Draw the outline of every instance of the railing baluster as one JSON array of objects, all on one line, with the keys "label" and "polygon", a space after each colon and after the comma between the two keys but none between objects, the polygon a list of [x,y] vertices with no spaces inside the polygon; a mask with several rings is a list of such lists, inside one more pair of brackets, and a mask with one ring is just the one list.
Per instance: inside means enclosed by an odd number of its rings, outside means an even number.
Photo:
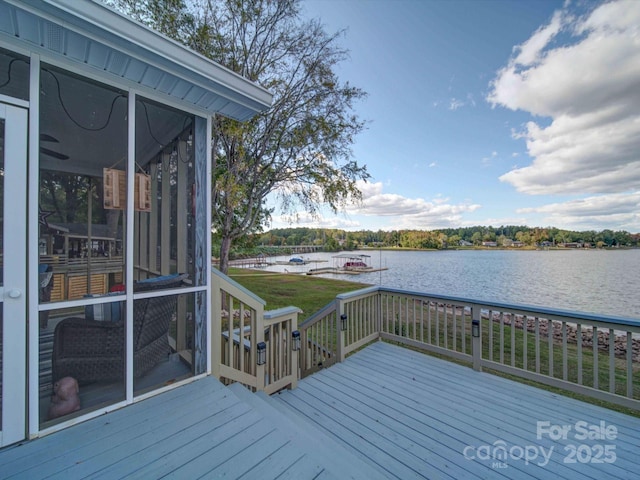
[{"label": "railing baluster", "polygon": [[593,383],[593,388],[599,389],[599,358],[598,331],[597,326],[592,326],[592,336],[593,358],[593,376],[594,374]]},{"label": "railing baluster", "polygon": [[430,299],[427,303],[427,320],[428,344],[432,344],[432,323],[431,319],[432,315],[432,303]]},{"label": "railing baluster", "polygon": [[375,320],[374,301],[375,297],[369,297],[366,299],[365,310],[364,315],[369,318],[366,323],[366,329],[367,327],[366,336],[371,335],[374,331],[372,322],[373,323]]},{"label": "railing baluster", "polygon": [[419,305],[420,305],[419,311],[420,309],[420,342],[424,344],[424,302],[421,298]]},{"label": "railing baluster", "polygon": [[239,336],[238,355],[239,363],[238,368],[241,372],[245,372],[244,337],[244,315],[245,311],[244,309],[245,305],[241,303],[240,306],[239,329]]},{"label": "railing baluster", "polygon": [[322,327],[323,323],[318,322],[311,327],[312,335],[312,362],[314,366],[317,366],[320,361],[320,357],[319,346],[321,343],[319,340],[319,332]]},{"label": "railing baluster", "polygon": [[627,331],[626,342],[626,346],[627,374],[627,387],[626,389],[628,398],[633,398],[633,350],[632,333]]},{"label": "railing baluster", "polygon": [[453,317],[452,322],[453,322],[452,327],[453,332],[452,337],[452,349],[457,352],[457,305],[452,305],[452,313]]},{"label": "railing baluster", "polygon": [[523,367],[522,365],[523,370],[528,370],[528,347],[527,342],[528,334],[527,336],[528,330],[528,317],[525,315],[523,315],[522,320],[523,344]]},{"label": "railing baluster", "polygon": [[461,337],[462,335],[461,342],[461,350],[463,353],[467,353],[466,350],[466,334],[467,336],[466,329],[466,307],[461,307]]},{"label": "railing baluster", "polygon": [[353,342],[357,341],[364,337],[363,332],[363,328],[361,312],[362,304],[364,302],[360,299],[354,304],[354,316],[356,317],[357,327],[358,328],[354,329],[356,334],[355,338],[353,338]]},{"label": "railing baluster", "polygon": [[393,332],[397,335],[399,335],[399,330],[398,319],[399,321],[398,315],[396,311],[396,308],[397,296],[393,295],[391,299],[392,305],[392,312]]},{"label": "railing baluster", "polygon": [[358,299],[354,306],[355,314],[358,324],[356,337],[353,341],[358,341],[366,336],[366,326],[363,318],[362,311],[365,300],[363,299]]},{"label": "railing baluster", "polygon": [[448,350],[448,322],[449,324],[448,317],[448,310],[449,306],[445,304],[444,306],[443,304],[443,317],[444,339],[444,348]]},{"label": "railing baluster", "polygon": [[535,369],[536,373],[540,373],[540,333],[539,328],[540,326],[539,317],[536,316],[534,320],[535,326]]},{"label": "railing baluster", "polygon": [[417,339],[417,335],[416,324],[417,324],[416,319],[416,302],[415,298],[411,297],[411,302],[413,317],[413,334],[411,338],[416,339]]},{"label": "railing baluster", "polygon": [[548,319],[547,322],[548,347],[549,353],[548,352],[549,373],[548,375],[553,378],[554,376],[555,378],[554,363],[554,322],[552,319]]},{"label": "railing baluster", "polygon": [[609,393],[615,393],[615,335],[614,330],[610,328],[608,340],[609,344]]},{"label": "railing baluster", "polygon": [[410,335],[410,325],[409,304],[409,297],[404,297],[404,313],[403,318],[402,316],[405,326],[404,333],[403,337],[404,335],[407,338],[411,338]]},{"label": "railing baluster", "polygon": [[582,338],[582,325],[577,323],[576,330],[577,352],[578,372],[577,384],[581,385],[583,384],[583,369],[582,346],[583,341]]},{"label": "railing baluster", "polygon": [[348,325],[346,333],[347,333],[346,345],[353,343],[355,337],[356,331],[356,319],[354,319],[354,304],[349,304],[347,310],[347,323]]},{"label": "railing baluster", "polygon": [[563,380],[567,381],[568,377],[568,364],[567,341],[567,328],[566,321],[562,321],[562,347],[563,369]]},{"label": "railing baluster", "polygon": [[516,324],[516,317],[514,313],[510,313],[511,329],[511,366],[514,367],[516,366],[516,337],[515,333],[516,327],[515,322]]},{"label": "railing baluster", "polygon": [[361,316],[363,324],[363,334],[366,338],[371,332],[370,323],[372,321],[367,318],[373,318],[373,315],[368,315],[367,312],[373,313],[371,309],[371,297],[367,297],[361,301]]},{"label": "railing baluster", "polygon": [[488,313],[488,356],[490,361],[494,361],[494,334],[493,329],[494,331],[493,314],[493,310],[489,310]]},{"label": "railing baluster", "polygon": [[499,349],[500,363],[504,365],[504,312],[501,311],[500,314],[500,351]]},{"label": "railing baluster", "polygon": [[234,360],[234,353],[233,324],[233,313],[235,308],[233,298],[230,294],[228,297],[228,348],[229,366],[235,367]]},{"label": "railing baluster", "polygon": [[440,306],[437,302],[436,304],[435,315],[436,330],[435,335],[436,333],[436,345],[440,347],[440,323],[439,319],[440,315]]},{"label": "railing baluster", "polygon": [[387,333],[392,333],[389,327],[389,295],[385,295],[385,313],[386,329]]},{"label": "railing baluster", "polygon": [[[409,301],[408,297],[403,297],[404,302],[401,301],[401,304],[404,303],[404,314],[401,313],[401,317],[403,320],[403,324],[405,327],[404,331],[402,335],[403,336],[407,338],[410,338],[409,331],[409,322],[408,301]],[[400,309],[402,313],[402,306]]]}]

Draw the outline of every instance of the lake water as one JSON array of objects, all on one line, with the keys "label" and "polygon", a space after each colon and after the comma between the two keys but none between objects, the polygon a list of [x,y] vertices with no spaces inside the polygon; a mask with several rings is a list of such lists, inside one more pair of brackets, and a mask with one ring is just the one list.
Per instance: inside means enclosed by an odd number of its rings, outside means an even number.
[{"label": "lake water", "polygon": [[[566,250],[554,251],[469,250],[459,251],[368,251],[356,252],[370,255],[372,267],[388,267],[388,270],[363,274],[357,276],[329,274],[323,276],[420,292],[522,305],[533,305],[551,308],[640,319],[640,249],[627,250]],[[312,268],[333,266],[332,252],[301,255],[312,262],[304,266],[273,265],[268,270],[303,273]],[[287,257],[271,257],[269,261],[290,259]]]}]

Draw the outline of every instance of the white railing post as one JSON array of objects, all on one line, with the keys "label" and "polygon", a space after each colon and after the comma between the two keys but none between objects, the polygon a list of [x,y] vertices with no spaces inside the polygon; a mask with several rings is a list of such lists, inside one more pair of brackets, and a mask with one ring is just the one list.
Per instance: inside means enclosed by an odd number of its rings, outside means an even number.
[{"label": "white railing post", "polygon": [[252,320],[251,329],[251,353],[256,352],[256,357],[252,360],[256,362],[256,391],[264,391],[266,382],[265,377],[270,357],[270,348],[273,348],[272,342],[266,348],[266,362],[261,365],[257,364],[257,345],[261,343],[265,343],[265,335],[264,307],[261,305],[256,308],[255,316]]},{"label": "white railing post", "polygon": [[[347,313],[346,315],[344,301],[337,299],[337,307],[336,311],[337,313],[337,320],[336,324],[337,332],[337,352],[338,362],[343,362],[345,358],[345,348],[346,336],[348,325]],[[345,328],[343,328],[343,323],[345,324]]]},{"label": "white railing post", "polygon": [[286,307],[264,312],[264,324],[263,329],[266,333],[269,352],[267,358],[264,390],[268,395],[284,388],[292,389],[297,387],[297,383],[299,372],[297,348],[301,348],[300,336],[296,342],[292,333],[297,331],[298,326],[297,319],[301,310],[296,307]]},{"label": "white railing post", "polygon": [[298,320],[299,310],[293,314],[291,322],[291,326],[289,332],[289,338],[287,344],[290,354],[290,359],[289,372],[291,372],[292,377],[291,381],[290,388],[293,389],[297,388],[298,379],[300,378],[299,359],[299,349],[293,350],[293,332],[298,331]]},{"label": "white railing post", "polygon": [[[472,327],[472,349],[473,369],[476,371],[482,371],[481,360],[482,350],[481,327],[481,308],[477,305],[471,305]],[[491,324],[488,328],[492,328]]]},{"label": "white railing post", "polygon": [[378,337],[378,341],[382,341],[383,339],[382,335],[383,327],[382,304],[382,294],[379,290],[376,296],[376,313],[375,311]]},{"label": "white railing post", "polygon": [[222,308],[221,301],[221,285],[220,278],[216,275],[211,275],[211,297],[212,301],[211,310],[211,335],[210,342],[211,348],[209,353],[212,357],[211,362],[212,375],[217,379],[221,378],[220,368],[221,364],[222,336],[221,319],[221,312]]}]

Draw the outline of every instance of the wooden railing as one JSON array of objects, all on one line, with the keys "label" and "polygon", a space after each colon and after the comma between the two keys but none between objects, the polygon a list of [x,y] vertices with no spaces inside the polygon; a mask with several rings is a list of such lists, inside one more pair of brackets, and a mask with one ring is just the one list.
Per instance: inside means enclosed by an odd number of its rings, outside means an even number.
[{"label": "wooden railing", "polygon": [[285,388],[295,388],[298,380],[298,352],[293,345],[293,333],[298,331],[297,318],[301,310],[295,307],[287,307],[265,312],[263,325],[266,350],[265,379],[264,390],[268,395]]},{"label": "wooden railing", "polygon": [[264,391],[272,393],[284,388],[295,388],[298,377],[298,352],[293,349],[292,335],[297,329],[297,316],[300,310],[294,307],[264,312],[266,302],[214,268],[212,278],[212,373],[224,383],[240,382],[254,391]]},{"label": "wooden railing", "polygon": [[345,356],[373,340],[384,339],[469,363],[477,370],[490,369],[640,410],[640,320],[610,317],[527,306],[510,305],[419,293],[380,287],[372,287],[336,297],[334,302],[299,326],[303,345],[300,357],[300,370],[303,377],[323,366],[343,360]]},{"label": "wooden railing", "polygon": [[324,367],[327,367],[335,363],[339,360],[338,349],[338,337],[340,328],[340,324],[336,302],[332,302],[324,308],[310,317],[299,326],[301,343],[301,347],[299,359],[300,363],[300,379],[315,372]]}]

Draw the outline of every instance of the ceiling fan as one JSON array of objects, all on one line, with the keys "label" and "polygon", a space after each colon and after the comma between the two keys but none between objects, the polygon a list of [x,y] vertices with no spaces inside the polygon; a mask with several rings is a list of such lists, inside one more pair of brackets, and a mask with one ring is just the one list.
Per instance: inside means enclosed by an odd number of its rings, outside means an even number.
[{"label": "ceiling fan", "polygon": [[[67,154],[60,153],[45,147],[40,146],[40,152],[43,154],[59,160],[67,160],[70,158]],[[60,143],[58,139],[50,135],[45,133],[40,133],[40,142]]]}]

